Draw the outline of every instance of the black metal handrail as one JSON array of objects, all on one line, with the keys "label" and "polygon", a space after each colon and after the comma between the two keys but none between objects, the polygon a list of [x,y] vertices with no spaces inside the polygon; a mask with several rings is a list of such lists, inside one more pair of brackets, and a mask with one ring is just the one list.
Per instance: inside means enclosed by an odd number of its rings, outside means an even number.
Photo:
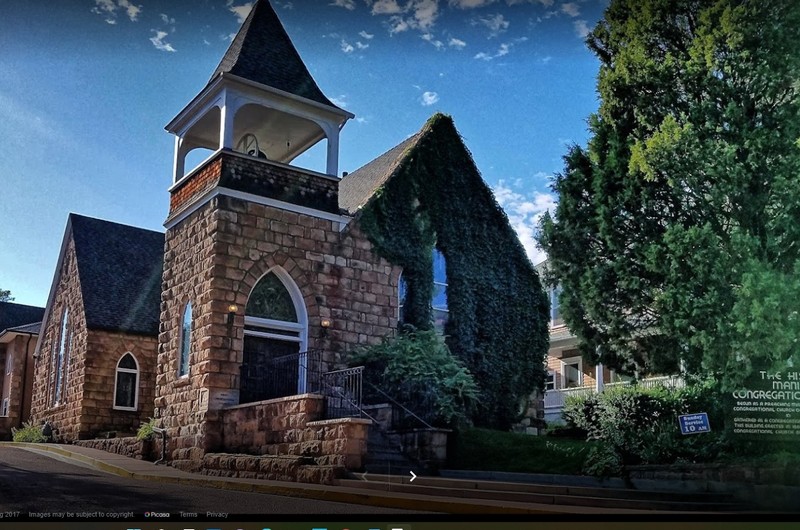
[{"label": "black metal handrail", "polygon": [[[426,428],[431,429],[436,429],[412,411],[400,403],[375,385],[368,381],[366,381],[371,388],[371,389],[376,391],[389,400],[392,404],[401,409],[407,414],[414,418],[423,424]],[[395,415],[395,409],[393,406],[393,422],[395,425],[400,422],[396,420]]]},{"label": "black metal handrail", "polygon": [[309,350],[305,352],[280,356],[261,363],[245,363],[241,365],[240,403],[246,403],[312,392],[319,392],[321,383],[322,350]]},{"label": "black metal handrail", "polygon": [[363,417],[362,402],[362,383],[364,366],[350,368],[322,373],[321,384],[321,393],[326,397],[326,419],[349,417]]}]

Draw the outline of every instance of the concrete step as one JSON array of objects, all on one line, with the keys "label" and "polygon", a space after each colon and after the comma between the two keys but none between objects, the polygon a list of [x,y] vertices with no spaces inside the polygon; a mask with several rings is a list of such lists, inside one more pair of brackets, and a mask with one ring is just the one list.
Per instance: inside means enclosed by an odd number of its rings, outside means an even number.
[{"label": "concrete step", "polygon": [[351,478],[338,481],[338,485],[375,491],[386,491],[442,497],[502,501],[531,504],[594,507],[598,508],[697,512],[746,511],[740,503],[733,502],[732,498],[723,494],[711,494],[701,493],[689,495],[650,491],[511,483],[484,481],[465,481],[420,476],[411,483],[407,470],[403,476],[379,476],[371,473],[363,474],[351,474]]}]

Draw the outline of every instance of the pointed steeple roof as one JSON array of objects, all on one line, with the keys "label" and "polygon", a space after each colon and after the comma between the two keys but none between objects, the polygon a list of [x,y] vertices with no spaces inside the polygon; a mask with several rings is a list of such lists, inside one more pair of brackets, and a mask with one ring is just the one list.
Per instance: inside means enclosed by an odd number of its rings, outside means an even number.
[{"label": "pointed steeple roof", "polygon": [[271,5],[267,0],[257,0],[211,77],[210,82],[223,73],[228,73],[308,99],[334,108],[338,108],[322,93],[303,62]]}]

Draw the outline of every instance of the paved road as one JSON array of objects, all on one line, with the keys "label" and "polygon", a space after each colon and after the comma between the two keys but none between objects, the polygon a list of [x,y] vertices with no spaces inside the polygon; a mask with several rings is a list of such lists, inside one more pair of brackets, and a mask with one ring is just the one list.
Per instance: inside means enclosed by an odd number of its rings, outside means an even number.
[{"label": "paved road", "polygon": [[401,510],[254,493],[239,492],[196,486],[174,485],[119,477],[90,468],[65,462],[26,450],[10,447],[0,447],[0,511],[39,512],[136,512],[140,514],[147,511],[166,512],[177,515],[181,512],[195,512],[204,518],[208,511],[235,514],[359,514],[414,513]]}]

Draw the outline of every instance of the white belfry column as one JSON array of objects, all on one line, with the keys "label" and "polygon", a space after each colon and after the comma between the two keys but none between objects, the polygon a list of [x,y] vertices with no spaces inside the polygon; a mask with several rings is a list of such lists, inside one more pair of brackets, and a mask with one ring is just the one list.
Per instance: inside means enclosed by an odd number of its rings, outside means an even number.
[{"label": "white belfry column", "polygon": [[326,172],[328,175],[337,176],[338,174],[339,135],[340,130],[337,126],[324,128],[327,138],[327,159]]},{"label": "white belfry column", "polygon": [[231,95],[226,88],[222,98],[223,103],[220,108],[221,113],[220,118],[220,138],[219,149],[227,148],[232,150],[234,146],[233,132],[234,120],[234,116],[237,109],[234,108]]}]

